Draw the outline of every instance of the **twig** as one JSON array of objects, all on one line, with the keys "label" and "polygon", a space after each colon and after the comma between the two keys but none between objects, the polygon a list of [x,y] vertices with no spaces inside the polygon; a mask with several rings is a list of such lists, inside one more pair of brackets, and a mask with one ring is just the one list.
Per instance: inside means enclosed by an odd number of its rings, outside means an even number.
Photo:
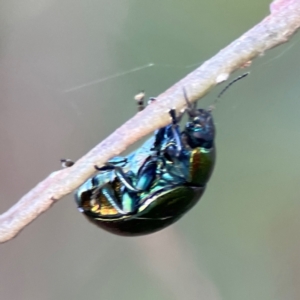
[{"label": "twig", "polygon": [[271,14],[254,27],[187,76],[160,95],[155,102],[136,115],[83,157],[77,161],[74,166],[53,173],[34,188],[6,212],[0,215],[0,242],[6,242],[14,237],[27,225],[59,199],[73,191],[95,172],[94,165],[100,166],[112,157],[119,154],[126,149],[129,145],[158,128],[167,125],[170,120],[166,111],[175,105],[177,109],[181,109],[185,104],[183,96],[183,86],[186,89],[190,100],[195,101],[206,94],[210,89],[220,82],[226,80],[230,74],[256,57],[263,54],[267,50],[288,41],[300,26],[300,0],[276,0],[271,5]]}]

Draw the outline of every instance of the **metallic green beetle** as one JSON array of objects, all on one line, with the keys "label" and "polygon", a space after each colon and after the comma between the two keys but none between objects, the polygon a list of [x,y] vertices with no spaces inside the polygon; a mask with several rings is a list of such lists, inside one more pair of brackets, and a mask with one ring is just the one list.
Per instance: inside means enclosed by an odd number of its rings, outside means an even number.
[{"label": "metallic green beetle", "polygon": [[103,168],[97,168],[99,173],[85,182],[76,192],[75,197],[79,209],[89,220],[105,230],[119,235],[130,236],[142,235],[152,233],[162,229],[178,220],[198,202],[205,190],[206,185],[212,173],[215,161],[215,147],[214,143],[215,131],[211,110],[197,109],[195,105],[191,105],[184,90],[187,106],[187,112],[189,119],[182,132],[178,124],[181,118],[176,116],[175,110],[170,110],[171,124],[158,130],[144,145],[126,157],[117,157],[111,160]]}]

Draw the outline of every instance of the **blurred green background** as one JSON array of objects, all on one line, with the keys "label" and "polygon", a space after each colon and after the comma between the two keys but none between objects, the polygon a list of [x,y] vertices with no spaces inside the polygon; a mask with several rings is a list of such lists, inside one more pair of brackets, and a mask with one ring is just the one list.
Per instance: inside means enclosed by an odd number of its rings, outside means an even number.
[{"label": "blurred green background", "polygon": [[[254,300],[300,299],[300,164],[299,160],[300,138],[300,82],[299,35],[295,35],[290,42],[266,53],[250,66],[251,76],[238,83],[225,94],[214,112],[217,129],[217,164],[206,192],[200,203],[174,226],[153,235],[135,238],[125,238],[111,235],[90,224],[77,210],[72,195],[60,201],[28,227],[15,239],[0,246],[0,300],[104,299],[183,300],[197,299]],[[257,23],[269,13],[269,0],[244,1],[207,1],[61,0],[3,0],[0,5],[0,88],[1,92],[0,127],[1,152],[0,157],[0,211],[4,212],[25,193],[51,172],[60,168],[59,158],[78,159],[136,112],[133,95],[143,88],[150,97],[159,94]],[[199,104],[207,108],[221,89],[219,85]]]}]

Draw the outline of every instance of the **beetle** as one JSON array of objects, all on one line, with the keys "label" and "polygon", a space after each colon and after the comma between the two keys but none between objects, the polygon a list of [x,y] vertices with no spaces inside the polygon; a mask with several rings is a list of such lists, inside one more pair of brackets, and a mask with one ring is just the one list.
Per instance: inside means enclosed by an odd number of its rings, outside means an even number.
[{"label": "beetle", "polygon": [[[95,168],[99,171],[97,175],[87,180],[75,193],[75,198],[79,209],[91,222],[112,233],[125,236],[133,236],[149,234],[165,228],[178,220],[199,201],[205,190],[214,168],[216,154],[215,143],[215,127],[212,115],[212,108],[206,109],[197,109],[196,105],[189,102],[185,88],[183,91],[187,106],[186,111],[189,119],[181,132],[179,125],[182,114],[177,116],[175,109],[169,110],[172,123],[155,132],[155,134],[138,149],[126,157],[116,157],[109,161],[104,167]],[[217,97],[217,100],[230,85],[249,74],[245,73],[235,79],[226,86]],[[143,92],[142,96],[137,98],[139,110],[143,110]]]},{"label": "beetle", "polygon": [[213,170],[215,158],[215,149],[214,144],[215,130],[211,110],[197,109],[195,105],[190,104],[185,91],[184,92],[189,120],[181,133],[178,123],[182,116],[176,116],[175,110],[171,109],[169,113],[172,119],[172,123],[156,131],[155,135],[138,149],[126,157],[117,157],[111,160],[103,168],[97,168],[99,173],[85,182],[76,192],[75,197],[79,210],[86,215],[88,219],[100,227],[115,234],[131,236],[148,234],[162,229],[176,221],[195,205],[205,191],[206,184]]}]

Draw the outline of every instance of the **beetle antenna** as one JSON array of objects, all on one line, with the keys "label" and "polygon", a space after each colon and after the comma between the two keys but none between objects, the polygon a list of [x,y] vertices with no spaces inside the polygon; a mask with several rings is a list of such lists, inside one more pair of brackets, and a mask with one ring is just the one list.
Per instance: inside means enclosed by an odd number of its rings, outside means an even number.
[{"label": "beetle antenna", "polygon": [[188,98],[186,89],[183,86],[183,93],[186,103],[186,110],[189,116],[190,121],[191,120],[197,115],[196,110],[197,112],[197,102],[191,103]]},{"label": "beetle antenna", "polygon": [[216,104],[221,97],[233,84],[249,75],[250,73],[251,72],[247,72],[243,74],[234,79],[223,88],[216,98],[213,104],[213,105],[210,106],[210,110],[214,109]]}]

